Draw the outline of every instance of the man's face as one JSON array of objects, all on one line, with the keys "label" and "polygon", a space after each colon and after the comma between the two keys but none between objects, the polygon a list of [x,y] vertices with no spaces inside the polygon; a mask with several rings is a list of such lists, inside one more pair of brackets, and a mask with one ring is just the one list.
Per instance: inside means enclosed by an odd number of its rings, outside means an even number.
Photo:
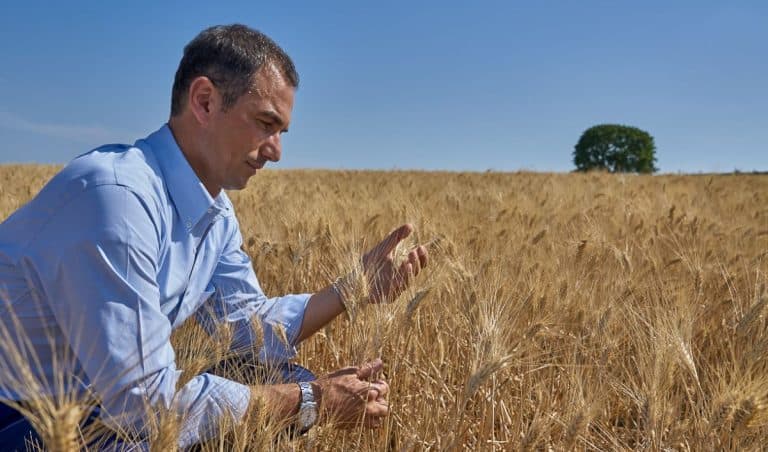
[{"label": "man's face", "polygon": [[241,189],[245,187],[249,178],[268,161],[277,162],[281,156],[281,134],[287,131],[294,102],[295,88],[288,84],[282,75],[274,66],[267,64],[255,75],[251,90],[240,97],[233,106],[224,111],[219,111],[212,116],[208,129],[208,149],[207,153],[208,179],[206,185],[226,189]]}]

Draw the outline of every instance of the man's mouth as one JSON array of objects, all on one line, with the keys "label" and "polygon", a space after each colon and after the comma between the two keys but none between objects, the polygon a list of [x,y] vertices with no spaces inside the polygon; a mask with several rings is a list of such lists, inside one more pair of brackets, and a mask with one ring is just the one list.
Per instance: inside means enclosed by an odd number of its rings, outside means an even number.
[{"label": "man's mouth", "polygon": [[264,162],[259,162],[247,161],[247,164],[252,168],[255,170],[258,170],[264,167]]}]

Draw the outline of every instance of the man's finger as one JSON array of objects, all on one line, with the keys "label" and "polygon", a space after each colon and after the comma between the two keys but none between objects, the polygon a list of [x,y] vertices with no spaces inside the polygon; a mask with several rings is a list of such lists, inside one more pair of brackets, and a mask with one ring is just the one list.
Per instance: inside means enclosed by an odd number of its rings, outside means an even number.
[{"label": "man's finger", "polygon": [[382,359],[378,358],[363,365],[358,369],[357,374],[358,378],[362,380],[368,380],[383,369],[383,364]]},{"label": "man's finger", "polygon": [[408,262],[411,264],[414,276],[418,275],[420,271],[420,261],[416,250],[412,250],[408,255]]},{"label": "man's finger", "polygon": [[408,260],[404,260],[400,266],[397,278],[395,282],[398,292],[404,290],[410,283],[413,277],[414,272],[412,263]]},{"label": "man's finger", "polygon": [[326,375],[326,378],[338,377],[339,376],[353,374],[351,375],[356,375],[359,369],[356,367],[346,367],[341,369],[340,369]]},{"label": "man's finger", "polygon": [[392,231],[377,247],[377,254],[380,256],[386,256],[394,250],[398,243],[410,235],[413,230],[413,226],[410,224],[405,224]]},{"label": "man's finger", "polygon": [[381,399],[386,399],[390,388],[388,384],[383,380],[377,380],[373,382],[372,381],[368,389],[368,401],[373,401]]},{"label": "man's finger", "polygon": [[380,388],[379,392],[382,397],[386,397],[390,391],[390,387],[388,383],[384,380],[377,380],[372,383],[375,384]]},{"label": "man's finger", "polygon": [[378,401],[369,402],[366,406],[366,417],[370,417],[379,418],[389,415],[389,403],[385,400]]},{"label": "man's finger", "polygon": [[427,266],[429,258],[428,256],[428,252],[425,246],[422,245],[417,248],[417,253],[419,257],[421,268],[425,268]]}]

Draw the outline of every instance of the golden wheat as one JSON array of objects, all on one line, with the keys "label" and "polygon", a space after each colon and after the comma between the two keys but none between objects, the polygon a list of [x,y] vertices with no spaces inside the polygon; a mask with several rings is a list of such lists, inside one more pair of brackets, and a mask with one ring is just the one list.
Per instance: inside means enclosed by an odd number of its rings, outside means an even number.
[{"label": "golden wheat", "polygon": [[[410,244],[429,242],[432,264],[398,301],[388,305],[366,306],[359,284],[349,284],[352,317],[340,318],[302,345],[298,361],[320,374],[381,355],[385,362],[393,413],[381,430],[340,431],[321,426],[293,441],[263,413],[239,426],[226,425],[220,439],[206,443],[204,449],[246,450],[300,448],[366,451],[444,449],[514,450],[628,450],[641,448],[687,450],[759,450],[768,440],[768,321],[765,307],[768,276],[768,176],[652,176],[574,174],[327,171],[264,171],[244,191],[232,193],[247,250],[267,295],[318,290],[342,276],[359,275],[360,254],[397,225],[410,221],[418,230]],[[189,377],[222,359],[226,330],[211,340],[192,322],[174,332],[177,366]],[[0,219],[8,215],[36,193],[57,168],[14,166],[0,168]],[[154,449],[165,448],[177,427],[160,423]],[[50,410],[37,413],[51,422],[63,412]]]}]

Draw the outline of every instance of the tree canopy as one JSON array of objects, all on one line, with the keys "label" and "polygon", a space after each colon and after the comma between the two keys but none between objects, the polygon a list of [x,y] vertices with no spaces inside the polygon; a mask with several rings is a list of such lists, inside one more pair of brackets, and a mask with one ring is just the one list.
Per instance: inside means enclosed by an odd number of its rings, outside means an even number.
[{"label": "tree canopy", "polygon": [[573,155],[576,169],[580,171],[586,171],[596,169],[603,169],[612,172],[627,172],[652,173],[659,170],[653,165],[656,161],[654,139],[649,133],[638,128],[629,126],[612,124],[595,125],[583,133],[575,147]]}]

